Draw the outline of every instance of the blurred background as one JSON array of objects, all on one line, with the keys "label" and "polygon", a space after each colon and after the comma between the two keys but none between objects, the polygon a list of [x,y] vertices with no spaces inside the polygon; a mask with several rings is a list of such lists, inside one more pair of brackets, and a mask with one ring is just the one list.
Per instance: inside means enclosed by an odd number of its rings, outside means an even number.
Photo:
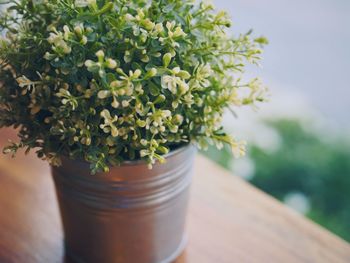
[{"label": "blurred background", "polygon": [[264,34],[270,42],[266,49],[261,68],[250,67],[247,71],[248,75],[259,76],[270,89],[272,95],[269,103],[260,107],[258,114],[252,109],[248,108],[237,111],[239,117],[236,119],[229,113],[225,119],[226,130],[249,142],[248,154],[245,158],[233,160],[230,150],[218,151],[212,147],[206,154],[235,175],[242,177],[264,191],[276,197],[300,213],[310,218],[346,240],[350,241],[350,112],[350,83],[348,77],[350,73],[350,0],[296,0],[292,1],[282,0],[213,0],[215,7],[228,11],[234,20],[233,34],[243,33],[253,28],[256,35]]}]

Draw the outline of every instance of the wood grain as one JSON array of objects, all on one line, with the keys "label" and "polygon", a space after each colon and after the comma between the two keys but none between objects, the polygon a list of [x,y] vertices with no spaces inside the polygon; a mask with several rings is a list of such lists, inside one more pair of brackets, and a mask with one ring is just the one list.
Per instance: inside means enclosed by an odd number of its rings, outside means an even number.
[{"label": "wood grain", "polygon": [[[272,198],[256,189],[240,179],[231,175],[204,157],[198,156],[196,163],[196,174],[193,184],[187,231],[189,238],[189,243],[185,252],[176,262],[181,263],[218,263],[247,262],[323,262],[327,263],[350,262],[350,245],[344,241],[284,206]],[[15,160],[3,155],[0,158],[0,263],[68,263],[64,255],[62,229],[48,165],[31,155],[25,157],[21,154]],[[13,137],[13,131],[3,129],[0,133],[0,145],[4,145],[6,138]]]}]

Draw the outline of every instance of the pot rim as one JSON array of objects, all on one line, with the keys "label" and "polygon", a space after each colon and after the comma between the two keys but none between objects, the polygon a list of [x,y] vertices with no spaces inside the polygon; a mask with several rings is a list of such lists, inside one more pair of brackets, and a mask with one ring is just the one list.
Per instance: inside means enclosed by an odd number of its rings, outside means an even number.
[{"label": "pot rim", "polygon": [[[174,156],[175,156],[190,149],[195,149],[195,147],[192,143],[188,143],[183,145],[182,145],[173,150],[172,150],[168,153],[162,156],[167,160]],[[147,163],[146,161],[141,159],[136,159],[138,160],[127,160],[123,161],[120,165],[112,166],[113,165],[108,166],[111,168],[116,167],[125,167],[137,165],[147,165]],[[69,157],[65,155],[62,155],[61,158],[68,161],[75,162],[83,164],[90,164],[87,161],[79,159],[72,159]],[[159,161],[155,162],[158,163],[159,163]]]}]

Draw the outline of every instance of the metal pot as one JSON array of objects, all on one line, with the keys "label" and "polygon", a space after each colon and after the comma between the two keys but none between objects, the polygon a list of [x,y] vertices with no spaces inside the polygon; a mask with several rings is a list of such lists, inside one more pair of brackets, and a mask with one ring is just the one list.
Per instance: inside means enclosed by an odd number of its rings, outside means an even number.
[{"label": "metal pot", "polygon": [[152,170],[148,169],[147,164],[142,161],[128,162],[118,167],[112,167],[109,173],[90,174],[89,163],[64,159],[62,167],[52,167],[52,172],[61,213],[65,236],[66,254],[77,262],[92,263],[168,263],[175,259],[183,251],[186,241],[184,234],[185,220],[195,153],[194,147],[186,146],[167,154],[165,164],[155,164]]}]

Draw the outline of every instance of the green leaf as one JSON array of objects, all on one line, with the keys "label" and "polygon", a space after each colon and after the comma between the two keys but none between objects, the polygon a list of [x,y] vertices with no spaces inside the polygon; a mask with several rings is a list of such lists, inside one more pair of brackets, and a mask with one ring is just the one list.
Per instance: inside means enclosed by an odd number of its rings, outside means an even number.
[{"label": "green leaf", "polygon": [[151,81],[148,82],[148,87],[151,95],[155,97],[159,95],[160,93],[160,87],[155,84]]}]

